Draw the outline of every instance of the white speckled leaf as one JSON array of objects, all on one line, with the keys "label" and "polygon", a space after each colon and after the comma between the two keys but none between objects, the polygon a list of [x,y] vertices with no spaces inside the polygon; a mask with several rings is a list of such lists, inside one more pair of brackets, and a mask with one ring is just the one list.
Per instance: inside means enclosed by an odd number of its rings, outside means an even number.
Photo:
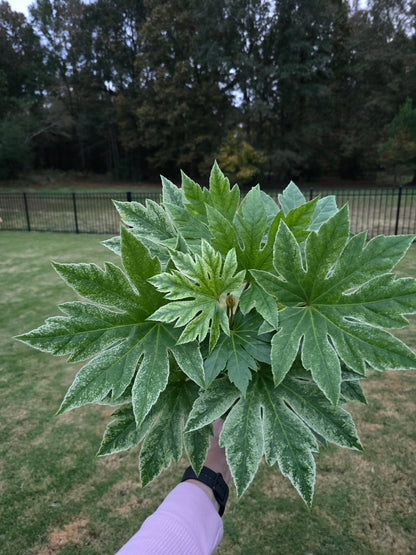
[{"label": "white speckled leaf", "polygon": [[240,195],[239,187],[236,184],[231,190],[228,178],[223,174],[218,165],[215,161],[210,175],[209,184],[209,190],[206,196],[207,200],[207,204],[218,210],[228,221],[232,222],[236,212],[239,203]]},{"label": "white speckled leaf", "polygon": [[131,404],[127,404],[122,406],[112,413],[113,420],[109,423],[104,433],[103,439],[97,455],[100,456],[113,454],[133,448],[138,446],[150,429],[156,414],[152,409],[139,428],[138,428],[135,421],[133,410]]},{"label": "white speckled leaf", "polygon": [[272,466],[277,461],[283,475],[288,477],[306,503],[311,506],[315,480],[315,461],[312,453],[319,450],[314,436],[307,426],[291,411],[285,403],[282,395],[281,388],[274,388],[273,380],[263,374],[259,379],[259,385],[261,389],[261,402],[263,409],[264,450],[267,463]]},{"label": "white speckled leaf", "polygon": [[[169,325],[149,321],[147,332],[140,344],[140,354],[143,358],[137,371],[132,391],[132,402],[137,425],[139,426],[167,384],[169,373],[169,350],[173,353],[178,364],[185,374],[189,375],[200,383],[203,383],[203,373],[202,358],[199,354],[199,346],[195,343],[187,343],[187,351],[178,349],[176,345],[180,333]],[[186,351],[190,356],[186,358]]]},{"label": "white speckled leaf", "polygon": [[184,434],[184,441],[185,449],[191,464],[196,474],[199,474],[203,467],[210,444],[210,438],[213,434],[213,427],[210,423],[209,425],[194,431]]},{"label": "white speckled leaf", "polygon": [[[182,430],[183,420],[187,418],[193,402],[198,392],[198,387],[190,381],[181,381],[169,384],[168,388],[162,393],[155,408],[159,413],[144,441],[141,450],[139,463],[142,485],[146,485],[159,475],[161,471],[169,466],[172,460],[178,462],[182,454]],[[204,454],[208,448],[209,435],[206,434],[205,448],[200,442]],[[200,441],[203,436],[202,431],[198,436]]]},{"label": "white speckled leaf", "polygon": [[279,328],[272,341],[272,367],[276,385],[281,382],[291,367],[300,347],[304,367],[312,372],[313,378],[334,406],[339,401],[341,380],[341,360],[353,371],[364,374],[367,364],[377,370],[394,369],[411,369],[416,367],[416,355],[403,343],[381,328],[381,326],[400,327],[408,324],[402,314],[416,312],[416,280],[409,279],[395,280],[393,276],[387,274],[404,254],[412,242],[413,237],[379,237],[364,246],[364,236],[356,236],[349,240],[349,226],[348,209],[344,207],[320,227],[319,232],[312,232],[306,241],[304,266],[301,252],[296,239],[284,223],[280,225],[275,241],[274,258],[275,274],[253,270],[256,281],[281,304],[287,307],[279,313]]},{"label": "white speckled leaf", "polygon": [[80,369],[65,396],[58,413],[62,413],[89,403],[93,403],[101,400],[112,391],[112,398],[118,398],[128,387],[135,373],[138,361],[143,352],[141,345],[142,340],[146,333],[148,325],[144,324],[133,327],[127,339],[111,348],[105,350]]},{"label": "white speckled leaf", "polygon": [[84,263],[76,264],[67,264],[53,263],[54,268],[64,281],[80,295],[85,298],[95,303],[114,308],[136,315],[143,316],[146,309],[142,306],[140,297],[133,289],[127,277],[120,268],[111,263],[105,263],[104,270],[94,264],[88,264]]},{"label": "white speckled leaf", "polygon": [[136,235],[140,234],[149,239],[157,243],[162,243],[176,238],[176,230],[168,215],[162,206],[151,200],[147,200],[145,205],[138,202],[129,202],[113,201],[124,223],[133,228]]},{"label": "white speckled leaf", "polygon": [[137,322],[133,317],[126,313],[114,312],[105,308],[82,302],[63,303],[59,308],[66,316],[56,316],[47,319],[44,325],[18,337],[22,341],[42,351],[49,352],[57,356],[70,355],[67,361],[74,362],[84,360],[96,355],[104,349],[127,337]]},{"label": "white speckled leaf", "polygon": [[328,441],[347,448],[362,450],[362,446],[358,437],[356,429],[349,413],[340,407],[334,407],[322,393],[318,387],[311,382],[305,382],[291,378],[287,378],[276,388],[281,390],[281,394],[295,412],[314,430],[324,437]]},{"label": "white speckled leaf", "polygon": [[238,496],[242,495],[252,481],[256,473],[263,454],[263,431],[261,415],[261,407],[259,395],[258,379],[256,376],[248,387],[245,398],[241,398],[233,407],[225,420],[220,436],[220,446],[225,447],[227,460],[237,491]]},{"label": "white speckled leaf", "polygon": [[313,498],[317,440],[358,450],[362,448],[351,416],[336,403],[349,399],[366,403],[359,381],[367,369],[416,369],[416,354],[385,330],[407,326],[406,315],[416,312],[416,279],[397,279],[391,272],[415,237],[377,237],[366,243],[366,234],[350,235],[348,207],[338,211],[334,196],[308,202],[292,181],[279,198],[282,209],[256,185],[239,204],[239,187],[230,188],[229,182],[215,163],[211,173],[209,189],[203,189],[183,173],[181,190],[164,177],[162,203],[115,202],[127,228],[121,226],[121,237],[106,241],[106,245],[120,256],[125,270],[107,262],[103,270],[94,264],[53,264],[57,272],[86,302],[64,303],[60,308],[63,314],[48,319],[43,326],[16,338],[40,350],[69,357],[68,361],[88,361],[78,372],[61,405],[59,413],[90,403],[119,406],[105,432],[99,454],[115,453],[141,445],[139,468],[144,486],[183,454],[183,444],[196,473],[201,469],[208,449],[214,419],[225,420],[219,441],[224,448],[239,497],[243,494],[254,478],[263,455],[268,465],[277,464],[309,506]]},{"label": "white speckled leaf", "polygon": [[162,184],[162,204],[166,203],[170,203],[178,206],[183,207],[185,198],[184,194],[183,189],[178,187],[168,179],[162,176],[161,178]]},{"label": "white speckled leaf", "polygon": [[241,392],[226,378],[217,378],[206,391],[201,391],[193,406],[186,424],[185,431],[187,432],[199,429],[210,424],[218,418],[221,418],[241,395]]},{"label": "white speckled leaf", "polygon": [[160,273],[161,269],[161,265],[158,257],[152,257],[143,242],[125,228],[121,226],[121,252],[123,265],[129,278],[136,289],[139,292],[140,304],[149,315],[151,313],[164,303],[163,295],[152,285],[147,280],[155,275]]}]

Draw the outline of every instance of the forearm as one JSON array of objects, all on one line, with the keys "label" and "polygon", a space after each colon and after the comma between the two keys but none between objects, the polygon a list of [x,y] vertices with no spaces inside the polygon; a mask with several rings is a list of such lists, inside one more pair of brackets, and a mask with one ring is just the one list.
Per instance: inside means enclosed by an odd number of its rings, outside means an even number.
[{"label": "forearm", "polygon": [[206,555],[211,554],[221,541],[223,534],[223,526],[221,518],[209,493],[205,488],[210,489],[206,485],[190,480],[177,485],[159,507],[143,524],[139,531],[122,548],[117,555],[142,555],[158,553],[158,555]]}]

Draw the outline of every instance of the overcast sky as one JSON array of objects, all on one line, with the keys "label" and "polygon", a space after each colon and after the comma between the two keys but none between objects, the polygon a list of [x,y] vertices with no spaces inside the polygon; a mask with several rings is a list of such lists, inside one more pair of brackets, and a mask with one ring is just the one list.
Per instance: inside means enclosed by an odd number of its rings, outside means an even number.
[{"label": "overcast sky", "polygon": [[28,13],[28,6],[33,3],[33,0],[7,0],[11,7],[13,11],[18,12],[23,12],[27,17]]},{"label": "overcast sky", "polygon": [[[35,0],[7,0],[9,3],[13,11],[17,11],[22,12],[27,16],[28,16],[28,6],[35,2],[33,1]],[[360,6],[364,6],[368,3],[367,2],[366,0],[358,0],[358,5]]]}]

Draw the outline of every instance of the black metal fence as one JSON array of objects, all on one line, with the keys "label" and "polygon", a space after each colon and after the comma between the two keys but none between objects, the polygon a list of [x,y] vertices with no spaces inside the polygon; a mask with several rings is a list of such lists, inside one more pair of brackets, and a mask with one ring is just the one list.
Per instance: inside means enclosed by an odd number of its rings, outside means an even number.
[{"label": "black metal fence", "polygon": [[[136,201],[143,202],[147,199],[160,201],[160,192],[144,193],[128,192],[124,193],[64,193],[56,194],[34,193],[0,193],[0,230],[9,231],[39,231],[114,234],[119,232],[120,219],[117,211],[113,205],[112,200]],[[335,194],[339,208],[348,201],[350,209],[351,227],[354,233],[367,229],[369,237],[381,234],[416,234],[416,186],[392,188],[344,189],[331,190],[311,189],[303,191],[307,198],[311,199],[317,195],[324,196]],[[275,200],[280,191],[267,191]]]}]

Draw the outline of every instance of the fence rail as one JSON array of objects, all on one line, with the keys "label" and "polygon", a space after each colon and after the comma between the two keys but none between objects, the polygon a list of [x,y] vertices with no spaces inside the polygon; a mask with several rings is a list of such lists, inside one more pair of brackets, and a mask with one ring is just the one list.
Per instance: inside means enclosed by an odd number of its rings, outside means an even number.
[{"label": "fence rail", "polygon": [[[55,194],[35,193],[0,193],[0,230],[9,231],[37,231],[114,234],[119,232],[120,218],[111,200],[136,201],[143,202],[147,199],[160,201],[160,193],[138,193],[134,192],[116,193],[74,193]],[[303,191],[309,200],[319,194],[322,197],[335,194],[339,208],[348,201],[350,209],[351,228],[354,233],[367,229],[369,238],[381,234],[391,235],[396,234],[416,234],[416,186],[391,188],[345,189],[332,190],[311,188]],[[281,190],[266,191],[276,200]]]}]

